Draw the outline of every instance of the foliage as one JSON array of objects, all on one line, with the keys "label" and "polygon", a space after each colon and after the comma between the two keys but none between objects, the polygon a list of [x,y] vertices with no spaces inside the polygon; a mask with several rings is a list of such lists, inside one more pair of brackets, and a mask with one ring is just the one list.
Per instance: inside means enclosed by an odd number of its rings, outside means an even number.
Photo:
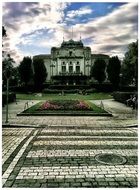
[{"label": "foliage", "polygon": [[2,27],[2,37],[6,37],[7,36],[5,27],[3,25]]},{"label": "foliage", "polygon": [[115,89],[118,88],[120,80],[120,73],[121,67],[121,63],[117,56],[113,56],[115,57],[111,57],[109,60],[109,64],[108,62],[107,68],[108,78],[113,85],[113,86]]},{"label": "foliage", "polygon": [[[9,104],[10,102],[14,102],[16,99],[16,94],[12,92],[11,91],[8,95],[8,100]],[[6,103],[6,99],[7,97],[5,92],[3,92],[2,95],[2,105],[3,107]]]},{"label": "foliage", "polygon": [[100,84],[105,80],[106,76],[105,72],[106,64],[104,60],[102,59],[96,59],[94,64],[91,68],[91,77],[95,77],[93,78],[98,81]]},{"label": "foliage", "polygon": [[2,72],[3,86],[7,85],[6,84],[7,77],[8,78],[12,78],[10,77],[16,73],[12,72],[14,71],[13,63],[15,63],[13,59],[14,58],[11,58],[10,54],[8,54],[3,58],[2,65]]},{"label": "foliage", "polygon": [[31,68],[32,60],[30,57],[24,57],[19,66],[19,70],[20,78],[22,83],[25,84],[26,87],[29,82],[31,78],[31,74],[32,72]]},{"label": "foliage", "polygon": [[137,87],[138,79],[138,41],[134,42],[130,44],[129,43],[128,50],[125,55],[122,66],[122,79],[123,83],[127,84],[131,84],[134,83]]},{"label": "foliage", "polygon": [[[13,65],[15,62],[13,58],[11,58],[10,54],[3,50],[2,53],[2,72],[3,88],[5,88],[6,84],[7,77],[8,78],[10,78],[10,83],[11,82],[13,75],[15,78],[15,74]],[[5,39],[3,38],[7,37],[7,35],[6,30],[4,26],[2,26],[2,38]],[[8,84],[10,85],[12,83]],[[3,48],[3,43],[2,46]]]},{"label": "foliage", "polygon": [[113,98],[117,101],[122,102],[120,103],[125,103],[126,105],[126,100],[128,100],[129,99],[131,95],[137,95],[137,93],[135,92],[114,92],[113,94]]},{"label": "foliage", "polygon": [[45,82],[47,75],[46,67],[45,67],[43,59],[39,58],[35,58],[33,61],[34,71],[34,83],[37,90],[41,90],[44,82]]}]

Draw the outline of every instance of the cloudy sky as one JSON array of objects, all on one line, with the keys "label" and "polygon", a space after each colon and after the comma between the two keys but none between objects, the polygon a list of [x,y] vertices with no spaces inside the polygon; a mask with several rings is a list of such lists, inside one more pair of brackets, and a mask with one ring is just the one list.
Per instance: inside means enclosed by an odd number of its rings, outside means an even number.
[{"label": "cloudy sky", "polygon": [[5,27],[7,31],[7,38],[5,38],[3,43],[6,51],[10,52],[11,56],[16,60],[17,64],[22,60],[23,56],[31,56],[39,54],[49,54],[52,46],[60,46],[63,40],[63,36],[65,41],[72,38],[72,27],[73,29],[73,40],[79,40],[81,35],[82,40],[85,45],[91,47],[93,53],[102,53],[110,55],[118,55],[122,60],[124,54],[127,50],[127,45],[132,42],[137,40],[138,31],[138,7],[137,3],[121,3],[111,2],[107,3],[103,2],[99,3],[91,2],[66,2],[58,3],[54,2],[50,3],[46,1],[44,3],[40,2],[7,2],[3,3],[3,19],[2,23]]}]

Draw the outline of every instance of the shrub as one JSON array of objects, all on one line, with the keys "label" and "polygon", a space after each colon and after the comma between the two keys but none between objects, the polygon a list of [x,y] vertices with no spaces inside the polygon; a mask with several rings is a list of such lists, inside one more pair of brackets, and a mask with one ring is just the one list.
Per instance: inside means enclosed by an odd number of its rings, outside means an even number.
[{"label": "shrub", "polygon": [[[16,94],[12,92],[10,92],[8,98],[8,103],[10,103],[16,101]],[[3,92],[2,95],[2,105],[3,107],[6,103],[6,92]]]},{"label": "shrub", "polygon": [[131,95],[136,95],[137,97],[137,92],[115,92],[112,94],[114,99],[117,101],[122,102],[120,103],[125,103],[126,105],[126,100],[128,100],[129,99]]},{"label": "shrub", "polygon": [[98,83],[94,83],[90,86],[93,88],[94,88],[99,92],[113,92],[113,85],[110,83],[104,83],[100,84]]}]

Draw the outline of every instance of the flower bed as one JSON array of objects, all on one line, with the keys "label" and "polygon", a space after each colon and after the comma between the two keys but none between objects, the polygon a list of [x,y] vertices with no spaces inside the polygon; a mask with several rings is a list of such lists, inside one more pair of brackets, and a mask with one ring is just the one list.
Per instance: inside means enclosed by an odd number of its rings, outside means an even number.
[{"label": "flower bed", "polygon": [[81,100],[62,100],[64,101],[60,100],[53,100],[51,101],[47,101],[41,105],[41,106],[37,109],[41,111],[42,110],[92,110],[92,108],[85,102]]},{"label": "flower bed", "polygon": [[21,116],[44,116],[48,115],[57,116],[78,116],[112,116],[111,114],[107,112],[103,109],[88,101],[78,100],[48,100],[45,102],[40,102],[29,108],[18,114],[16,115]]}]

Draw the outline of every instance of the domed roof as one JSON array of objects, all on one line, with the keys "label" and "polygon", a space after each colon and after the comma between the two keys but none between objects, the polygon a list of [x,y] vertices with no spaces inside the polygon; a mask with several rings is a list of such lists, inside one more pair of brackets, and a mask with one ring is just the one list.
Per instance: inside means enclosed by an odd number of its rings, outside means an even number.
[{"label": "domed roof", "polygon": [[72,39],[68,40],[70,41],[63,41],[61,45],[61,47],[70,47],[68,48],[77,47],[83,47],[83,44],[81,40],[79,41],[75,41]]}]

